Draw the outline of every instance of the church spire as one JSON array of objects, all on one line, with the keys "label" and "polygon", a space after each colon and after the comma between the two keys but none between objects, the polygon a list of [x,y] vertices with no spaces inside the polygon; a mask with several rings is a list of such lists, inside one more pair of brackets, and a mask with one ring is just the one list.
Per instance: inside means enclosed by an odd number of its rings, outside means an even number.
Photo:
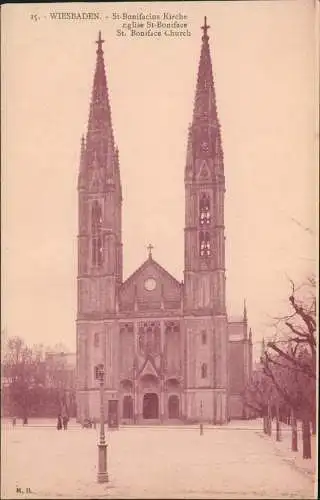
[{"label": "church spire", "polygon": [[[196,160],[209,160],[211,176],[213,172],[223,174],[223,154],[219,120],[217,111],[215,89],[214,84],[208,32],[210,27],[207,23],[207,19],[205,16],[203,25],[201,28],[203,32],[202,37],[202,42],[199,62],[193,111],[193,115],[191,129],[191,140],[188,141],[188,151],[192,150],[193,164],[194,174],[197,175]],[[191,178],[190,159],[188,159],[188,163],[185,174],[186,178]]]},{"label": "church spire", "polygon": [[244,303],[243,316],[243,320],[246,324],[247,322],[247,310],[246,299],[244,299]]},{"label": "church spire", "polygon": [[[224,202],[225,184],[219,123],[217,113],[208,33],[209,27],[206,16],[202,27],[202,40],[199,65],[198,63],[195,97],[193,105],[193,116],[188,135],[184,183],[185,181],[185,289],[184,304],[185,310],[210,310],[217,314],[224,315],[226,310],[225,297],[225,248],[224,225]],[[195,289],[200,291],[196,294],[190,291]]]},{"label": "church spire", "polygon": [[96,55],[97,53],[96,61],[89,116],[87,134],[87,160],[90,165],[95,157],[100,167],[105,165],[108,152],[108,147],[112,148],[108,155],[113,154],[114,145],[114,141],[111,117],[111,110],[109,100],[108,89],[102,45],[104,42],[101,35],[100,31],[96,42],[97,46]]},{"label": "church spire", "polygon": [[202,41],[196,88],[193,116],[193,125],[200,125],[205,123],[218,128],[219,124],[216,106],[216,99],[213,78],[212,64],[210,51],[208,29],[211,27],[207,25],[207,19],[205,16],[204,21],[204,25],[200,28],[203,30]]}]

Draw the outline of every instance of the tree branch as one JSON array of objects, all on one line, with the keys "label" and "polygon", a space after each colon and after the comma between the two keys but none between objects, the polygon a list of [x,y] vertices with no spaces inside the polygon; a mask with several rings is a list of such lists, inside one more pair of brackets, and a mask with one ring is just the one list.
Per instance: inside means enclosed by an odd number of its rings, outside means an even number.
[{"label": "tree branch", "polygon": [[[277,382],[272,372],[266,362],[265,364],[264,362],[264,372],[272,381],[275,387],[285,400],[291,407],[294,407],[294,404],[292,400],[288,395],[286,391],[281,388]],[[271,360],[270,359],[267,353],[265,353],[266,359],[267,362]]]},{"label": "tree branch", "polygon": [[303,308],[303,307],[298,305],[296,302],[294,295],[292,294],[289,298],[289,300],[292,306],[298,315],[303,319],[307,326],[310,333],[314,332],[316,328],[316,324],[315,320],[311,315],[306,313]]},{"label": "tree branch", "polygon": [[301,373],[309,377],[314,378],[310,374],[305,372],[306,371],[300,368],[288,365],[283,365],[282,363],[278,362],[274,359],[269,357],[268,360],[269,362],[282,368],[286,368],[292,371],[298,373],[296,372]]},{"label": "tree branch", "polygon": [[306,375],[310,375],[312,379],[316,379],[316,375],[310,367],[310,366],[304,363],[302,363],[295,358],[289,355],[277,347],[274,342],[269,342],[267,346],[271,348],[281,356],[286,359],[290,362],[301,368]]}]

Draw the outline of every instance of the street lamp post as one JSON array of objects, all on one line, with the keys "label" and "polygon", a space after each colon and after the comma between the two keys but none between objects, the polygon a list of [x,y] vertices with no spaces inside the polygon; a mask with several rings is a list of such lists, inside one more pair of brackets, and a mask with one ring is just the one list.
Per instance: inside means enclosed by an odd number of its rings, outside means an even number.
[{"label": "street lamp post", "polygon": [[202,422],[203,418],[203,402],[201,399],[200,406],[200,435],[203,435],[203,420]]},{"label": "street lamp post", "polygon": [[104,483],[109,481],[107,470],[107,445],[105,437],[105,430],[104,423],[105,425],[104,404],[104,383],[105,375],[104,366],[101,364],[96,366],[96,379],[99,380],[100,388],[100,432],[98,446],[98,470],[97,479],[98,483]]}]

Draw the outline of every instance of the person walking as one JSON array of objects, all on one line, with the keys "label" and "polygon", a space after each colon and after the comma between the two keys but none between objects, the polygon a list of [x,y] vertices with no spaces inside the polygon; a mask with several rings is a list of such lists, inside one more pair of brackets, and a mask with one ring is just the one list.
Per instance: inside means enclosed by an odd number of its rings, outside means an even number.
[{"label": "person walking", "polygon": [[58,415],[57,426],[57,430],[61,430],[62,428],[62,419],[60,414]]},{"label": "person walking", "polygon": [[15,427],[16,426],[16,422],[17,420],[16,416],[13,416],[12,421],[12,426]]},{"label": "person walking", "polygon": [[68,423],[69,419],[68,415],[64,415],[62,418],[63,425],[63,429],[66,430],[67,430]]}]

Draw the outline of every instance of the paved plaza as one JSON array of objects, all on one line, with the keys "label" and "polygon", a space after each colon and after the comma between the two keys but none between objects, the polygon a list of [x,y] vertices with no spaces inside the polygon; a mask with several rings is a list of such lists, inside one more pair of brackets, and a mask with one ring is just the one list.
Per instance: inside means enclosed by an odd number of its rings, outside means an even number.
[{"label": "paved plaza", "polygon": [[[284,428],[282,443],[276,443],[275,438],[262,435],[260,421],[246,422],[232,422],[227,426],[204,427],[204,435],[200,435],[198,426],[160,427],[122,427],[116,431],[108,432],[108,467],[111,482],[106,485],[96,483],[97,465],[97,441],[98,429],[81,429],[79,425],[73,422],[67,431],[56,431],[54,420],[38,421],[31,419],[28,426],[24,427],[20,424],[13,429],[9,423],[2,423],[2,498],[151,498],[272,499],[315,498],[313,468],[316,460],[300,460],[301,451],[297,454],[290,453],[290,429]],[[21,493],[16,492],[16,487],[21,488]],[[31,493],[23,493],[30,487]]]}]

